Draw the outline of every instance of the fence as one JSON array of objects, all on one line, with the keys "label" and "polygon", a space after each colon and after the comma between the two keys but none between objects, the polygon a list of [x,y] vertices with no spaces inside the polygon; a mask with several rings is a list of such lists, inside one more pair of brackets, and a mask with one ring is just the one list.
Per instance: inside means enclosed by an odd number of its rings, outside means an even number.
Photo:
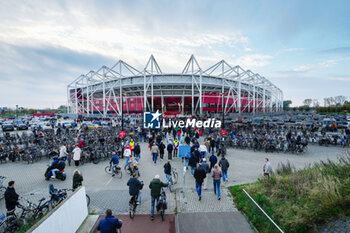
[{"label": "fence", "polygon": [[258,225],[263,223],[265,218],[267,218],[270,224],[265,224],[267,228],[268,232],[274,233],[275,232],[284,233],[283,231],[271,218],[256,202],[248,193],[244,188],[243,191],[249,199],[251,201],[250,204],[250,208],[255,215],[253,216],[251,216],[250,220],[253,224],[255,227],[260,228]]}]

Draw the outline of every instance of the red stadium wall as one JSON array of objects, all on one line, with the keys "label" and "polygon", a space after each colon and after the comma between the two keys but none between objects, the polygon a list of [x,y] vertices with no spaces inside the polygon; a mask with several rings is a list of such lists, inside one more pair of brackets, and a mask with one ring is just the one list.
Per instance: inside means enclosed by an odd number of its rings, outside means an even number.
[{"label": "red stadium wall", "polygon": [[[238,100],[232,98],[232,94],[229,98],[226,94],[223,101],[221,94],[204,94],[202,100],[202,106],[204,112],[222,112],[222,100],[225,106],[227,102],[227,111],[232,112],[238,111],[234,107],[230,108],[231,105],[238,101]],[[144,108],[144,101],[143,97],[138,96],[136,97],[123,97],[123,113],[142,113]],[[182,97],[164,97],[164,104],[167,110],[164,114],[169,115],[178,115],[181,111],[180,104],[182,100]],[[114,111],[118,111],[118,107],[120,102],[120,98],[108,98],[107,96],[105,105],[108,113],[114,113]],[[95,113],[99,112],[103,113],[103,98],[95,98],[92,100],[93,106],[89,109]],[[192,101],[191,97],[184,97],[184,113],[190,113],[192,109]],[[161,113],[162,106],[162,102],[161,97],[154,97],[153,101],[154,111],[159,110]],[[248,97],[241,96],[241,111],[249,112],[249,108],[245,107],[249,104],[248,101]],[[79,103],[83,105],[86,109],[87,102],[85,97],[79,96]],[[257,98],[256,102],[256,106],[262,106],[262,100]],[[148,96],[148,101],[151,105],[152,99]],[[195,97],[194,103],[197,103],[199,97]],[[263,109],[260,107],[256,107],[257,112]],[[250,102],[251,107],[250,109],[252,112],[252,101]]]}]

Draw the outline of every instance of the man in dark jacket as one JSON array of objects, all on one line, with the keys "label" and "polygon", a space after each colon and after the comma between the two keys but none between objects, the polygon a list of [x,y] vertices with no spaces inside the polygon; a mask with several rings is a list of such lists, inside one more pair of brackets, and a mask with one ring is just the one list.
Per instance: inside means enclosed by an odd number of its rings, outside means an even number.
[{"label": "man in dark jacket", "polygon": [[210,163],[210,173],[212,169],[217,162],[217,158],[215,154],[213,152],[209,159]]},{"label": "man in dark jacket", "polygon": [[165,147],[164,143],[161,141],[159,144],[159,146],[160,158],[163,159],[164,155]]},{"label": "man in dark jacket", "polygon": [[141,150],[139,143],[137,143],[134,149],[134,151],[135,157],[137,162],[139,162],[140,158]]},{"label": "man in dark jacket", "polygon": [[185,141],[187,145],[189,145],[191,141],[190,136],[189,138],[188,133],[185,138]]},{"label": "man in dark jacket", "polygon": [[189,165],[191,168],[191,174],[193,177],[194,173],[194,172],[197,166],[198,161],[195,154],[193,153],[192,153],[189,159]]},{"label": "man in dark jacket", "polygon": [[200,163],[199,163],[196,168],[194,173],[194,177],[196,181],[196,187],[197,193],[199,197],[199,201],[201,200],[201,196],[202,184],[205,178],[206,178],[206,174],[203,168],[202,168]]},{"label": "man in dark jacket", "polygon": [[160,194],[161,196],[161,189],[162,187],[166,187],[169,185],[160,181],[160,176],[158,175],[156,175],[154,179],[150,182],[149,188],[151,189],[151,220],[154,220],[154,209],[155,201],[157,202],[157,206],[158,205]]},{"label": "man in dark jacket", "polygon": [[106,213],[106,217],[100,221],[100,222],[97,229],[101,233],[115,233],[118,228],[119,230],[122,226],[122,221],[118,220],[116,217],[112,216],[112,211],[111,209],[107,209]]},{"label": "man in dark jacket", "polygon": [[7,212],[7,216],[13,214],[15,211],[16,205],[19,205],[18,201],[19,197],[19,196],[16,192],[14,188],[15,181],[10,181],[4,195],[5,197],[5,201]]},{"label": "man in dark jacket", "polygon": [[164,166],[164,171],[166,178],[166,183],[170,183],[169,182],[171,175],[171,165],[169,160]]},{"label": "man in dark jacket", "polygon": [[[210,172],[210,169],[208,163],[206,162],[206,158],[203,158],[203,160],[201,164],[201,168],[202,167],[206,174],[207,176]],[[203,182],[204,188],[203,186],[204,190],[207,190],[207,179],[208,181],[207,177],[206,177]]]},{"label": "man in dark jacket", "polygon": [[223,156],[222,156],[221,160],[219,162],[219,166],[220,166],[222,170],[223,180],[224,182],[228,181],[227,175],[227,171],[229,167],[229,163],[227,159]]},{"label": "man in dark jacket", "polygon": [[215,145],[215,141],[213,137],[211,137],[210,140],[210,147],[212,152],[214,152]]},{"label": "man in dark jacket", "polygon": [[131,177],[127,183],[127,184],[129,187],[129,192],[130,196],[132,196],[130,200],[130,203],[132,203],[132,199],[137,197],[137,203],[138,205],[141,201],[141,195],[142,193],[141,189],[143,188],[143,183],[138,180],[138,174],[136,173],[134,173],[132,179]]},{"label": "man in dark jacket", "polygon": [[167,146],[168,156],[168,160],[172,160],[172,158],[173,146],[171,142],[169,142],[169,144]]}]

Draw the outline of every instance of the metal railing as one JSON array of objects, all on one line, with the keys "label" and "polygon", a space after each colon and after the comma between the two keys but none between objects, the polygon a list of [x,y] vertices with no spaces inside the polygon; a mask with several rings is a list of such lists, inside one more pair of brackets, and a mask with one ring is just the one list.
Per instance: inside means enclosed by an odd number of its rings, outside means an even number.
[{"label": "metal railing", "polygon": [[259,209],[269,220],[281,233],[285,233],[284,232],[271,218],[255,201],[248,193],[244,188],[243,191],[249,198]]}]

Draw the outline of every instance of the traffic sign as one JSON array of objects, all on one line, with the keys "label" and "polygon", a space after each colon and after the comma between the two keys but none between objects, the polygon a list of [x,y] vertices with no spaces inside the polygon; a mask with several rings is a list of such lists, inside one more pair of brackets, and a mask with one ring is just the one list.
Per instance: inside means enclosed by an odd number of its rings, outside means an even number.
[{"label": "traffic sign", "polygon": [[122,138],[124,138],[126,135],[125,131],[120,131],[119,136]]},{"label": "traffic sign", "polygon": [[227,133],[226,129],[222,129],[220,132],[222,136],[223,134],[223,136],[227,134]]}]

